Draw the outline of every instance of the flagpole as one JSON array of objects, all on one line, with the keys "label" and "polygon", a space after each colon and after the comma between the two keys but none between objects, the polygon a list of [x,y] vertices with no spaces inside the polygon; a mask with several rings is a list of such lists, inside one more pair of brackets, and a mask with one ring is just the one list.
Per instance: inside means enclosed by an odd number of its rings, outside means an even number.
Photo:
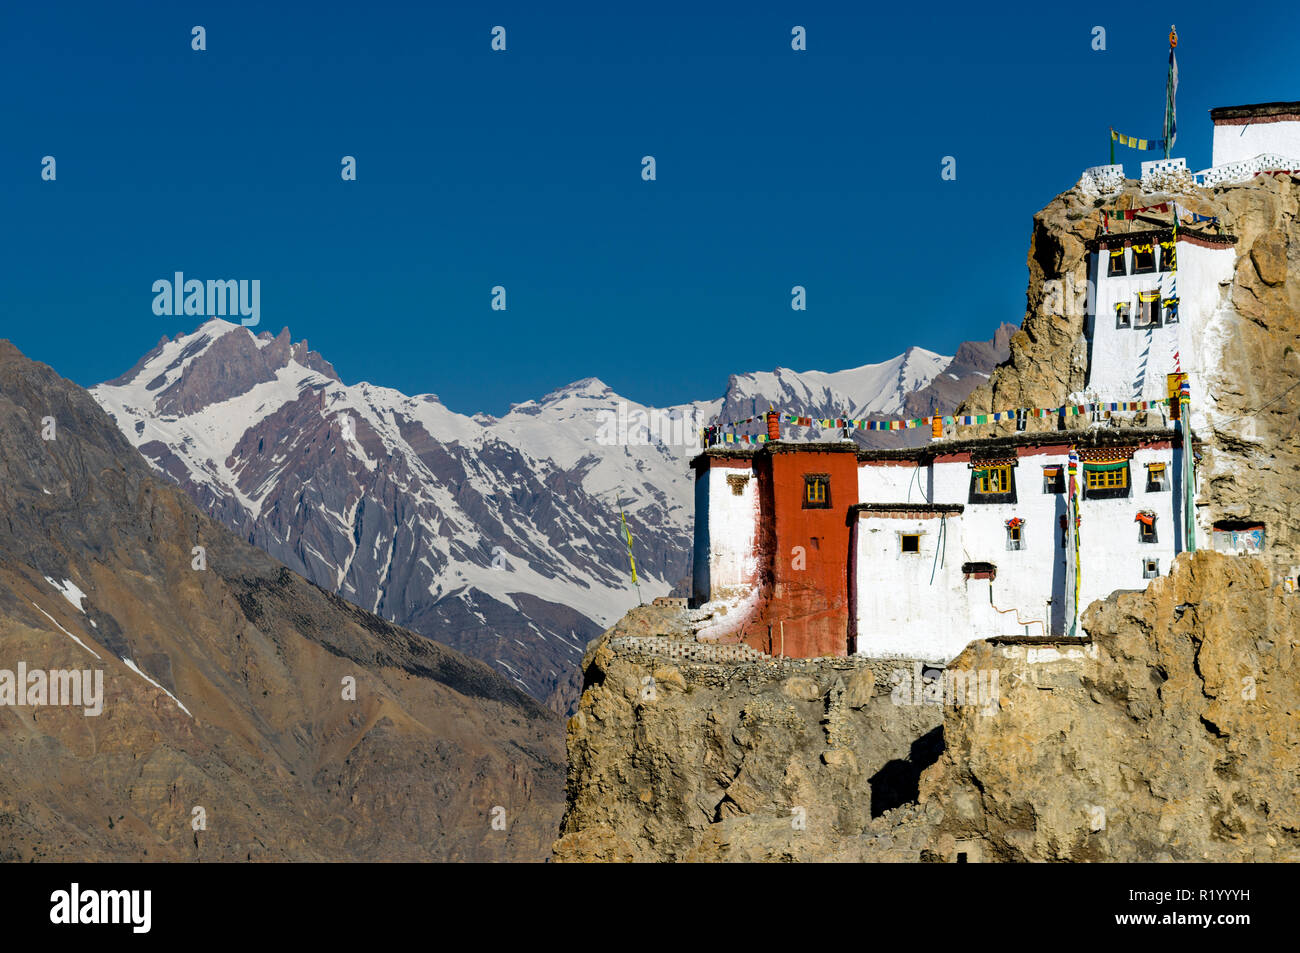
[{"label": "flagpole", "polygon": [[1166,159],[1170,158],[1171,151],[1176,137],[1176,112],[1177,68],[1175,50],[1178,42],[1175,25],[1171,25],[1169,36],[1169,64],[1167,80],[1164,137],[1164,155]]},{"label": "flagpole", "polygon": [[633,554],[633,540],[630,530],[627,526],[625,517],[622,508],[620,495],[618,502],[621,524],[626,539],[632,579],[637,591],[639,605],[644,605],[639,585],[639,580],[636,571],[635,562]]}]

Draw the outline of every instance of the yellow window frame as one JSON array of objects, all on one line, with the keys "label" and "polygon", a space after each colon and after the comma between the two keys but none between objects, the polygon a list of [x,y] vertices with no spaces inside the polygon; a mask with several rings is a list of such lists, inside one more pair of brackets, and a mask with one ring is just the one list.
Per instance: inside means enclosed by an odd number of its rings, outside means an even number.
[{"label": "yellow window frame", "polygon": [[1128,486],[1128,468],[1124,467],[1111,470],[1097,471],[1092,471],[1088,473],[1089,487],[1095,489],[1120,489]]},{"label": "yellow window frame", "polygon": [[982,467],[983,473],[977,478],[976,491],[981,494],[998,494],[1011,492],[1011,466],[1007,465]]}]

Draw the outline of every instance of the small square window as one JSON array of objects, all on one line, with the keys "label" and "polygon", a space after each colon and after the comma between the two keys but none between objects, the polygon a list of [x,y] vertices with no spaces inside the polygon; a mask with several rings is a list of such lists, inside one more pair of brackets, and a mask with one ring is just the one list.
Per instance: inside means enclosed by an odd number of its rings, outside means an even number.
[{"label": "small square window", "polygon": [[919,554],[920,550],[919,546],[920,534],[900,534],[900,544],[901,552],[905,554]]},{"label": "small square window", "polygon": [[1165,463],[1147,464],[1147,479],[1146,492],[1160,492],[1169,490],[1167,466]]},{"label": "small square window", "polygon": [[1159,570],[1159,559],[1143,559],[1143,579],[1149,579],[1156,578],[1160,575]]},{"label": "small square window", "polygon": [[1007,531],[1007,550],[1020,550],[1024,548],[1023,533],[1023,524],[1012,526],[1008,524]]},{"label": "small square window", "polygon": [[802,508],[831,508],[830,495],[829,476],[825,474],[806,474],[804,477],[805,487]]},{"label": "small square window", "polygon": [[1125,251],[1122,247],[1117,249],[1110,249],[1109,254],[1109,259],[1108,276],[1122,276],[1127,274],[1125,258]]},{"label": "small square window", "polygon": [[1116,325],[1117,329],[1129,329],[1131,326],[1131,305],[1128,301],[1115,304],[1116,314]]}]

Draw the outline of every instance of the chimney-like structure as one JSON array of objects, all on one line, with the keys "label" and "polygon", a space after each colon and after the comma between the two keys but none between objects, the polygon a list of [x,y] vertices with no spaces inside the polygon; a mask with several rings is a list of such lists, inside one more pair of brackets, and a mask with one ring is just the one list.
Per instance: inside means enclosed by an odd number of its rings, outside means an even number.
[{"label": "chimney-like structure", "polygon": [[775,410],[770,410],[766,415],[767,436],[769,441],[776,441],[780,439],[780,420],[779,415]]}]

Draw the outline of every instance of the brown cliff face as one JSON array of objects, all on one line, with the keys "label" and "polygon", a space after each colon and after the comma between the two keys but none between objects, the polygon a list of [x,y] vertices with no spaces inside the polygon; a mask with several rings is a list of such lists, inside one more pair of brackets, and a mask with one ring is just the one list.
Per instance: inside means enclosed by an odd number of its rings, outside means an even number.
[{"label": "brown cliff face", "polygon": [[1093,605],[1083,621],[1096,646],[1082,657],[1026,665],[1023,652],[976,642],[953,667],[999,670],[1003,704],[997,717],[985,718],[969,709],[951,709],[945,721],[946,751],[922,779],[922,803],[943,808],[932,842],[935,857],[949,860],[959,847],[989,860],[1189,861],[1300,860],[1300,812],[1294,799],[1300,754],[1300,596],[1271,584],[1266,566],[1254,559],[1203,552],[1179,556],[1173,571],[1141,593],[1119,593]]},{"label": "brown cliff face", "polygon": [[[82,707],[0,706],[0,860],[543,860],[560,817],[563,762],[557,718],[483,664],[371,615],[303,580],[202,514],[179,489],[157,480],[89,395],[0,341],[0,670],[98,670],[103,672],[103,712],[89,717]],[[45,417],[54,418],[54,440],[42,439]],[[205,548],[206,569],[195,569],[195,546]],[[66,579],[86,595],[65,599]]]},{"label": "brown cliff face", "polygon": [[932,762],[942,748],[941,710],[932,705],[892,704],[889,673],[911,662],[870,663],[863,659],[773,660],[742,665],[681,665],[620,649],[614,640],[628,636],[683,637],[685,617],[679,612],[646,607],[634,610],[589,649],[585,662],[587,684],[577,713],[568,721],[569,803],[554,856],[561,861],[732,860],[917,859],[926,841],[925,830],[911,831],[909,841],[894,836],[901,817],[912,817],[920,769]]}]

